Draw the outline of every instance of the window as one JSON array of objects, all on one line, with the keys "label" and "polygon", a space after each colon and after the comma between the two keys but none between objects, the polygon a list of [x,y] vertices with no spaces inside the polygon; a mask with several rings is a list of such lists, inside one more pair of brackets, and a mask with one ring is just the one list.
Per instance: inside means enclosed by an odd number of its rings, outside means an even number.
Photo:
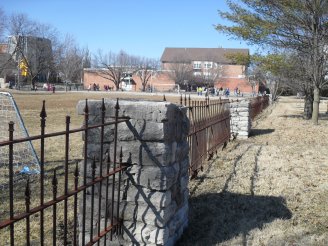
[{"label": "window", "polygon": [[199,61],[194,61],[193,64],[193,68],[196,69],[201,69],[201,62]]},{"label": "window", "polygon": [[204,62],[204,68],[207,69],[211,69],[213,65],[213,62]]}]

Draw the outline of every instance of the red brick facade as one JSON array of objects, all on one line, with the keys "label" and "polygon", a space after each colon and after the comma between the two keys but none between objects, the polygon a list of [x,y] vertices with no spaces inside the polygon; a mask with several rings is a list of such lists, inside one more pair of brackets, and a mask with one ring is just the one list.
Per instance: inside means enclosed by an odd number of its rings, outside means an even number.
[{"label": "red brick facade", "polygon": [[[99,85],[99,90],[105,90],[105,86],[109,87],[112,91],[116,89],[114,83],[111,81],[102,77],[98,74],[96,69],[92,70],[93,69],[85,69],[83,75],[84,87],[86,90],[90,86],[92,91],[93,87],[93,84]],[[175,83],[168,77],[167,73],[159,72],[154,74],[148,82],[148,85],[146,86],[146,90],[151,88],[156,90],[157,91],[164,91],[173,90],[175,87]],[[142,83],[140,79],[137,75],[132,75],[132,80],[136,83],[132,86],[131,90],[134,91],[142,91]]]},{"label": "red brick facade", "polygon": [[[218,79],[214,86],[218,88],[229,88],[232,92],[236,87],[243,93],[250,93],[254,91],[257,92],[258,90],[258,86],[253,88],[244,75],[244,66],[236,65],[223,65],[223,76]],[[168,76],[168,72],[157,72],[149,81],[146,90],[149,90],[149,87],[156,91],[167,91],[176,89],[174,81]],[[105,86],[109,87],[112,90],[116,90],[113,82],[98,75],[95,70],[84,70],[84,88],[87,90],[90,84],[91,90],[93,90],[93,84],[99,85],[99,90],[105,90]],[[132,78],[135,83],[132,87],[132,91],[142,91],[142,85],[141,81],[139,77],[133,74]]]},{"label": "red brick facade", "polygon": [[[248,49],[234,49],[212,48],[165,48],[164,52],[161,59],[162,65],[162,70],[153,74],[146,87],[146,90],[165,91],[171,90],[176,90],[175,82],[170,78],[169,73],[182,63],[187,65],[194,72],[199,73],[200,71],[205,72],[208,74],[214,74],[210,71],[219,72],[220,76],[214,84],[215,87],[220,88],[228,88],[232,91],[237,88],[242,93],[246,93],[257,92],[258,86],[254,88],[248,81],[245,75],[247,67],[244,65],[237,65],[228,59],[226,54],[241,53],[244,55],[248,55],[249,53]],[[85,89],[94,84],[99,85],[99,90],[104,90],[105,86],[115,90],[113,82],[103,78],[97,74],[97,70],[85,69],[84,72],[84,85]],[[142,91],[142,83],[138,76],[134,74],[132,77],[134,84],[128,88],[128,90],[137,91]],[[122,82],[123,86],[119,89],[127,89]],[[202,80],[198,82],[202,85]]]}]

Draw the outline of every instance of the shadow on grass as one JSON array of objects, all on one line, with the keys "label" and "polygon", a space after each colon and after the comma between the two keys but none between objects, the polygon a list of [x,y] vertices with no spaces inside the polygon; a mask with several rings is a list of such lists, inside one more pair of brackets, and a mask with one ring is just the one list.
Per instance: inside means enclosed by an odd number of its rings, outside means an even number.
[{"label": "shadow on grass", "polygon": [[262,135],[269,134],[273,133],[275,130],[276,129],[251,129],[249,136],[250,137]]},{"label": "shadow on grass", "polygon": [[254,196],[224,192],[222,193],[210,193],[190,198],[189,226],[184,233],[177,245],[215,245],[240,235],[246,241],[246,235],[253,229],[257,228],[261,229],[266,223],[270,223],[276,219],[289,219],[293,216],[291,212],[286,206],[284,198],[269,196]]},{"label": "shadow on grass", "polygon": [[[283,115],[278,117],[283,118],[288,119],[286,118],[298,119],[307,120],[305,119],[304,119],[303,114],[292,114],[288,115]],[[328,120],[328,113],[319,113],[319,120]],[[309,120],[311,120],[310,118]]]},{"label": "shadow on grass", "polygon": [[319,120],[328,120],[328,112],[326,113],[320,113],[319,116]]},{"label": "shadow on grass", "polygon": [[278,117],[283,118],[287,118],[285,119],[290,118],[303,119],[303,114],[291,114],[289,115],[282,115]]}]

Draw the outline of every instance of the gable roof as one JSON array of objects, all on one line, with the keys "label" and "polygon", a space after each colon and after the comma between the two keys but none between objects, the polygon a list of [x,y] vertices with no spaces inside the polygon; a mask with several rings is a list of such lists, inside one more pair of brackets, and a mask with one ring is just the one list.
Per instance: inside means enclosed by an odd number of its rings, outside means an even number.
[{"label": "gable roof", "polygon": [[161,58],[161,63],[180,63],[184,62],[189,63],[193,61],[211,61],[223,64],[228,64],[233,63],[225,56],[228,54],[232,54],[241,53],[249,56],[249,49],[242,49],[210,48],[165,48]]}]

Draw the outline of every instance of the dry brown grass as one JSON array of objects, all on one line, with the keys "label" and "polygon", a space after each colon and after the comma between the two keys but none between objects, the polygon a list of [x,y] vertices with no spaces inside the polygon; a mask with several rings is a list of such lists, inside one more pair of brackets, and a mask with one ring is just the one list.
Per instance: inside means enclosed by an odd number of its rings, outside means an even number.
[{"label": "dry brown grass", "polygon": [[253,136],[246,141],[237,141],[229,144],[227,149],[220,153],[216,160],[210,163],[209,168],[196,179],[190,182],[190,225],[178,245],[328,245],[328,157],[327,153],[328,139],[328,117],[325,113],[327,108],[326,102],[321,105],[321,118],[319,126],[315,126],[310,122],[302,119],[301,114],[303,105],[301,100],[282,98],[276,106],[271,106],[263,117],[256,122],[254,127]]},{"label": "dry brown grass", "polygon": [[[190,183],[190,225],[179,244],[184,245],[328,245],[328,209],[326,205],[328,198],[328,158],[327,154],[328,138],[328,117],[324,115],[318,126],[313,126],[311,122],[302,120],[300,116],[302,109],[302,101],[283,97],[279,103],[267,111],[267,115],[256,122],[254,135],[246,141],[237,141],[229,144],[226,150],[220,152],[216,159],[210,163],[208,169]],[[47,115],[47,133],[65,129],[65,115],[71,115],[71,128],[79,127],[83,120],[83,116],[77,116],[75,107],[78,101],[87,98],[92,99],[109,98],[145,98],[153,100],[162,100],[162,95],[139,95],[119,93],[82,93],[14,93],[15,99],[18,105],[30,135],[39,134],[40,114],[42,100],[46,100]],[[59,180],[59,195],[63,190],[63,139],[58,138],[46,141],[46,173],[49,179],[46,183],[46,199],[51,199],[51,178],[54,169],[58,168]],[[70,158],[72,164],[82,158],[82,143],[80,134],[74,134],[71,139]],[[51,239],[52,208],[46,211],[46,229],[47,241]],[[33,235],[34,245],[38,245],[38,217],[33,216]],[[23,222],[16,225],[17,242],[23,241],[25,226]],[[38,204],[38,185],[36,181],[32,186],[33,206]],[[3,230],[0,234],[0,242],[4,245],[8,245],[8,233]],[[15,194],[23,199],[23,189],[17,186]],[[24,210],[24,201],[15,203],[17,209]],[[167,100],[178,101],[176,97],[166,96]],[[63,220],[63,215],[59,213],[58,224]],[[37,152],[39,152],[39,142],[34,142]],[[321,105],[322,114],[326,111],[326,105]],[[72,185],[72,175],[70,175],[70,185]],[[71,172],[75,165],[70,165]],[[62,233],[59,229],[58,234]]]}]

